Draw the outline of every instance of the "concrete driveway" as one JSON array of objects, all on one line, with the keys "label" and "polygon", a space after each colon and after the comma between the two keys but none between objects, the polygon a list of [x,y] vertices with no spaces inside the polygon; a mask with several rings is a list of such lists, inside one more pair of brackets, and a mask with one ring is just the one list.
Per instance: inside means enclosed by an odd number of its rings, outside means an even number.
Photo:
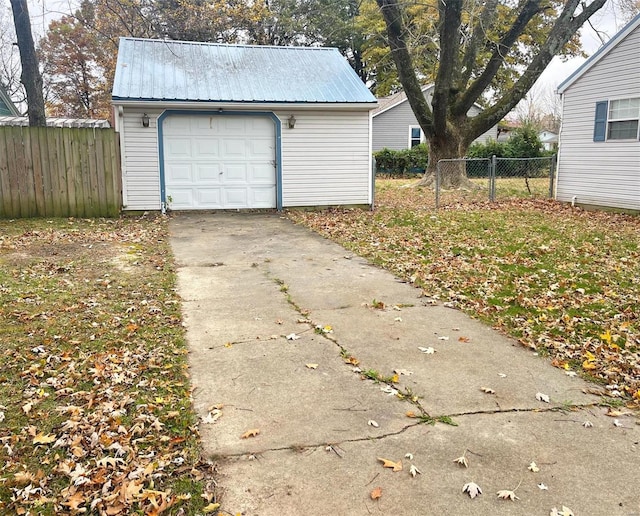
[{"label": "concrete driveway", "polygon": [[[568,507],[577,515],[640,515],[640,427],[632,414],[607,415],[607,409],[595,406],[599,399],[582,391],[595,387],[550,365],[547,360],[458,311],[420,297],[420,291],[340,247],[276,214],[176,214],[171,222],[171,242],[178,266],[178,283],[186,321],[196,411],[202,419],[200,426],[204,454],[218,462],[220,502],[227,513],[249,515],[367,515],[371,514],[548,515],[553,507]],[[479,485],[483,493],[472,500],[462,489],[470,481]],[[515,490],[515,501],[498,498],[498,490]],[[402,469],[384,468],[381,458],[402,464]],[[468,468],[453,461],[464,455]]]}]

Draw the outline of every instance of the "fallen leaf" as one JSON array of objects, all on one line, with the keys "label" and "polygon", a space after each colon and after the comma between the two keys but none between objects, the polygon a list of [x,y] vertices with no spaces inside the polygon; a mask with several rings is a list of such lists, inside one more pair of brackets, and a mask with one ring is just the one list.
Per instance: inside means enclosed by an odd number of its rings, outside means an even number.
[{"label": "fallen leaf", "polygon": [[549,396],[540,392],[539,392],[537,393],[536,394],[536,399],[543,402],[548,403],[550,403],[550,399]]},{"label": "fallen leaf", "polygon": [[449,340],[449,337],[447,336],[440,336],[439,335],[438,340],[447,341]]},{"label": "fallen leaf", "polygon": [[422,353],[429,354],[433,354],[437,351],[432,347],[418,347],[418,348]]},{"label": "fallen leaf", "polygon": [[463,494],[464,492],[468,493],[469,497],[473,499],[482,493],[480,486],[473,482],[472,482],[465,484],[463,487]]},{"label": "fallen leaf", "polygon": [[495,390],[487,387],[481,387],[481,391],[488,394],[495,394]]},{"label": "fallen leaf", "polygon": [[527,469],[535,473],[540,471],[538,466],[537,466],[535,462],[531,462]]},{"label": "fallen leaf", "polygon": [[208,514],[218,510],[220,507],[220,503],[211,503],[204,507],[203,507],[202,511],[204,514]]},{"label": "fallen leaf", "polygon": [[399,376],[398,374],[394,374],[390,379],[391,383],[398,383],[399,381]]},{"label": "fallen leaf", "polygon": [[421,472],[415,465],[411,464],[409,472],[410,473],[412,477],[414,477],[418,474],[421,474]]},{"label": "fallen leaf", "polygon": [[386,393],[389,395],[396,395],[398,394],[398,390],[390,386],[383,386],[385,387],[381,387],[381,391]]},{"label": "fallen leaf", "polygon": [[417,417],[414,411],[407,411],[405,415],[410,418],[415,418]]},{"label": "fallen leaf", "polygon": [[209,412],[201,421],[205,424],[212,424],[214,423],[221,417],[222,413],[219,409],[213,409],[215,410]]},{"label": "fallen leaf", "polygon": [[387,459],[382,458],[378,458],[378,462],[379,461],[383,463],[383,468],[388,468],[392,469],[393,472],[397,472],[402,470],[403,469],[402,465],[402,461],[395,462]]},{"label": "fallen leaf", "polygon": [[299,336],[294,333],[292,333],[288,335],[286,337],[287,340],[299,340],[300,338]]},{"label": "fallen leaf", "polygon": [[29,414],[33,406],[33,403],[30,402],[25,404],[22,407],[22,409],[25,414]]},{"label": "fallen leaf", "polygon": [[382,495],[382,488],[380,487],[376,487],[371,491],[370,496],[372,500],[376,500],[380,498]]},{"label": "fallen leaf", "polygon": [[35,436],[33,440],[33,444],[49,444],[55,441],[56,441],[56,436],[52,434],[46,435],[41,432]]},{"label": "fallen leaf", "polygon": [[401,317],[397,317],[393,320],[396,322],[402,322],[402,318]]},{"label": "fallen leaf", "polygon": [[458,339],[459,342],[467,343],[470,342],[470,337],[464,336],[460,336]]},{"label": "fallen leaf", "polygon": [[[69,507],[73,513],[79,512],[80,506],[84,504],[85,500],[84,501],[84,496],[82,492],[77,492],[71,496],[64,502],[61,504]],[[83,509],[82,512],[86,511],[86,509]]]},{"label": "fallen leaf", "polygon": [[377,428],[379,427],[379,425],[376,421],[372,420],[369,420],[367,424],[372,427]]},{"label": "fallen leaf", "polygon": [[548,486],[547,486],[543,483],[541,483],[536,486],[541,490],[548,490]]},{"label": "fallen leaf", "polygon": [[231,342],[228,342],[224,344],[224,347],[227,348],[231,348],[233,346]]},{"label": "fallen leaf", "polygon": [[551,509],[550,516],[574,516],[574,514],[571,509],[563,505],[561,510],[559,510],[555,507]]},{"label": "fallen leaf", "polygon": [[414,373],[405,369],[394,369],[394,373],[395,373],[398,375],[410,376]]},{"label": "fallen leaf", "polygon": [[457,458],[452,461],[466,468],[468,468],[468,463],[466,458],[464,454],[463,456]]},{"label": "fallen leaf", "polygon": [[507,374],[502,373],[498,373],[498,376],[502,378],[506,378],[507,376]]},{"label": "fallen leaf", "polygon": [[612,417],[617,417],[627,415],[630,413],[621,411],[617,410],[614,410],[610,409],[606,414],[607,416]]},{"label": "fallen leaf", "polygon": [[565,375],[569,376],[570,377],[576,377],[577,375],[578,374],[574,371],[565,371]]},{"label": "fallen leaf", "polygon": [[407,453],[406,455],[405,453],[405,458],[410,459],[408,460],[413,460],[413,454],[409,453]]},{"label": "fallen leaf", "polygon": [[305,366],[310,369],[317,369],[318,365],[319,364],[312,363],[309,363],[305,364]]},{"label": "fallen leaf", "polygon": [[590,421],[584,421],[582,424],[582,426],[586,428],[590,428],[594,426],[593,425]]},{"label": "fallen leaf", "polygon": [[242,434],[241,438],[245,439],[250,437],[254,437],[258,435],[259,435],[260,431],[259,429],[251,429]]},{"label": "fallen leaf", "polygon": [[359,365],[359,361],[356,357],[350,356],[349,356],[344,359],[345,363],[350,364],[355,366]]},{"label": "fallen leaf", "polygon": [[514,501],[520,498],[516,496],[514,491],[510,490],[501,490],[497,492],[497,496],[500,498],[507,500],[508,499]]},{"label": "fallen leaf", "polygon": [[618,427],[622,427],[623,425],[618,419],[614,419],[613,424],[614,426]]}]

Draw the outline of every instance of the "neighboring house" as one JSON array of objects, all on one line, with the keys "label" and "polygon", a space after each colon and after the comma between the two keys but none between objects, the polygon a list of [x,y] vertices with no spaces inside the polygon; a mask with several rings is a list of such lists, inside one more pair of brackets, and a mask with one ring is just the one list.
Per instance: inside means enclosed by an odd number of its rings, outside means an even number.
[{"label": "neighboring house", "polygon": [[[409,148],[426,141],[423,133],[412,110],[405,93],[403,91],[387,97],[378,99],[378,107],[372,112],[373,122],[373,139],[372,146],[374,152],[387,148],[394,150],[400,150]],[[497,139],[497,125],[473,141],[485,143],[488,138]],[[434,85],[426,85],[422,89],[429,106],[431,103]],[[482,108],[475,104],[468,112],[468,116],[474,116],[481,112]]]},{"label": "neighboring house", "polygon": [[543,148],[545,151],[549,151],[557,149],[558,145],[558,134],[554,132],[547,130],[542,130],[538,135]]},{"label": "neighboring house", "polygon": [[562,95],[563,105],[556,196],[558,200],[585,205],[640,210],[640,15],[638,15],[559,86],[557,91]]},{"label": "neighboring house", "polygon": [[123,180],[123,202],[125,210],[282,208],[298,206],[371,205],[373,197],[370,130],[370,110],[376,107],[376,100],[337,50],[330,48],[251,46],[121,38],[112,98],[115,112],[116,130],[120,133]]},{"label": "neighboring house", "polygon": [[0,83],[0,116],[21,116],[18,110],[7,93],[3,86]]}]

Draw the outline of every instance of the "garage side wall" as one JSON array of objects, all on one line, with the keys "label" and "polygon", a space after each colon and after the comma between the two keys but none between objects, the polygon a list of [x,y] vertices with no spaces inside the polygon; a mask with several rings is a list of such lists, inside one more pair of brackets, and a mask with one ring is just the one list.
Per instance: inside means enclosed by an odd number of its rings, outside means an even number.
[{"label": "garage side wall", "polygon": [[[120,132],[121,154],[123,181],[123,210],[161,210],[157,126],[157,117],[161,114],[162,110],[148,110],[144,111],[130,108],[123,108],[123,117],[119,117],[118,126]],[[142,127],[142,116],[146,112],[150,119],[149,128]]]},{"label": "garage side wall", "polygon": [[[289,111],[275,112],[282,122],[282,195],[283,207],[371,204],[371,166],[369,118],[369,111],[335,111],[315,110],[313,111]],[[289,129],[287,121],[292,114],[296,117],[294,129]]]}]

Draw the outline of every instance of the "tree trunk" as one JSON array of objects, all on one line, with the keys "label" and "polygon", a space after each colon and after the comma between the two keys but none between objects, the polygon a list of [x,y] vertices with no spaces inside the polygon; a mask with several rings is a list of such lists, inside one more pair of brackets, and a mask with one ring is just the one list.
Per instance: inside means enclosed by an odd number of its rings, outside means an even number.
[{"label": "tree trunk", "polygon": [[46,119],[42,87],[43,83],[40,72],[32,34],[29,14],[26,0],[9,0],[11,1],[18,46],[21,60],[22,70],[21,80],[25,87],[27,98],[29,125],[46,127]]},{"label": "tree trunk", "polygon": [[440,187],[443,189],[462,189],[473,190],[479,187],[468,179],[466,171],[466,163],[458,158],[465,155],[468,148],[461,135],[447,131],[447,136],[443,138],[433,137],[429,140],[429,164],[424,176],[418,184],[418,186],[422,186],[435,187],[435,180],[439,160],[450,160],[454,159],[457,161],[443,161],[440,165]]}]

